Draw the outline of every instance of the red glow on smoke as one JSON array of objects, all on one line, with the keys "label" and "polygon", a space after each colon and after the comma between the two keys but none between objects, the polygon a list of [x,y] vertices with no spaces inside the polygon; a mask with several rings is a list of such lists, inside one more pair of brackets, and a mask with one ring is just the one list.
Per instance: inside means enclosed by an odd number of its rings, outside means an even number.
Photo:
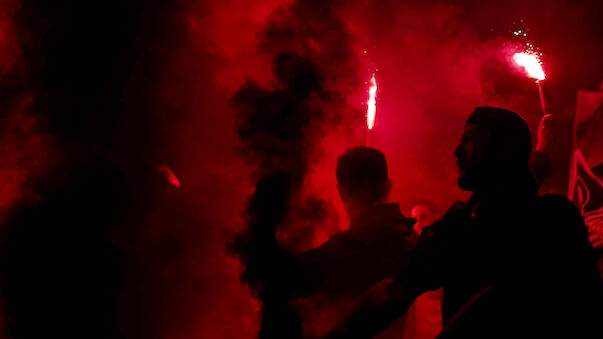
[{"label": "red glow on smoke", "polygon": [[[30,78],[21,47],[25,42],[21,40],[23,36],[23,27],[19,27],[21,16],[21,0],[3,0],[0,4],[0,86],[2,111],[0,115],[0,227],[4,232],[7,228],[5,222],[19,205],[39,201],[40,195],[32,185],[60,159],[56,156],[54,140],[49,133],[45,132],[41,123],[39,108],[37,104],[38,92],[36,85]],[[5,324],[5,300],[2,300],[0,310],[0,338],[8,337],[8,328]]]},{"label": "red glow on smoke", "polygon": [[[233,114],[228,102],[232,95],[249,77],[267,87],[274,86],[272,64],[266,54],[258,52],[258,36],[268,21],[296,1],[290,0],[250,1],[188,1],[177,11],[169,12],[171,30],[165,30],[166,39],[155,44],[162,67],[155,69],[160,89],[150,99],[166,139],[164,152],[170,157],[166,162],[179,170],[178,174],[187,183],[163,200],[149,219],[160,219],[168,222],[153,221],[143,229],[144,257],[149,273],[140,294],[149,304],[148,338],[255,338],[258,330],[258,302],[250,297],[246,286],[240,284],[238,262],[225,256],[224,246],[246,223],[241,217],[250,193],[249,174],[257,170],[244,164],[239,154]],[[531,106],[532,98],[520,91],[506,90],[504,81],[499,81],[500,73],[510,74],[507,63],[509,55],[504,55],[505,68],[501,71],[487,62],[498,59],[501,40],[483,38],[467,17],[486,17],[449,4],[422,2],[414,3],[357,1],[340,3],[342,16],[357,42],[354,48],[362,56],[365,46],[378,46],[374,53],[380,69],[379,89],[380,119],[388,124],[375,124],[377,85],[375,75],[352,76],[334,86],[359,86],[358,95],[340,99],[358,105],[358,110],[344,115],[342,126],[313,126],[308,130],[328,129],[329,135],[325,139],[315,138],[320,153],[312,155],[315,160],[304,183],[303,195],[313,194],[334,204],[336,211],[325,217],[324,228],[303,224],[298,229],[314,228],[307,238],[291,232],[281,234],[284,240],[299,239],[316,246],[335,233],[348,227],[348,220],[337,193],[335,174],[336,158],[347,149],[361,143],[367,130],[374,130],[374,147],[382,149],[387,156],[393,185],[392,199],[406,211],[411,201],[421,198],[433,198],[444,208],[454,200],[462,197],[456,186],[456,171],[452,154],[467,114],[477,105],[497,105],[539,116],[539,106]],[[341,309],[324,307],[324,302],[311,309],[311,316],[320,320],[309,319],[306,327],[321,333],[333,325],[332,317]],[[322,46],[320,37],[307,37],[311,51],[299,50],[301,31],[291,30],[290,51],[315,54]],[[298,20],[312,23],[319,11],[301,14]],[[326,67],[334,71],[342,66],[333,62]],[[374,69],[374,65],[363,65],[363,70]],[[362,83],[371,78],[366,87]]]},{"label": "red glow on smoke", "polygon": [[168,166],[161,166],[158,168],[158,172],[166,178],[170,183],[176,187],[180,187],[181,185],[179,180],[173,172]]},{"label": "red glow on smoke", "polygon": [[19,47],[15,30],[15,25],[13,21],[13,17],[21,4],[16,0],[7,0],[1,2],[0,9],[0,74],[4,75],[14,70],[14,66],[18,62],[21,53]]},{"label": "red glow on smoke", "polygon": [[[28,183],[49,168],[51,162],[49,155],[52,143],[50,136],[41,132],[36,113],[32,108],[36,102],[36,95],[31,89],[29,76],[25,67],[19,39],[17,20],[21,6],[20,0],[5,0],[0,6],[0,88],[3,94],[0,99],[3,109],[0,119],[0,224],[10,210],[19,202],[36,198],[36,193],[26,188]],[[20,89],[15,90],[10,87]]]}]

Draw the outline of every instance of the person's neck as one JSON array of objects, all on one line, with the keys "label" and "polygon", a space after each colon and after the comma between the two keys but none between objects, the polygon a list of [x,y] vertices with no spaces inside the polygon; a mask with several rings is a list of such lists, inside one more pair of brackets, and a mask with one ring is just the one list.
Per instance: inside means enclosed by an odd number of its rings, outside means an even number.
[{"label": "person's neck", "polygon": [[481,203],[488,203],[492,202],[495,203],[503,201],[519,199],[520,200],[532,196],[532,193],[535,193],[537,189],[534,190],[533,183],[528,180],[528,178],[524,178],[520,176],[514,176],[512,177],[502,178],[494,182],[490,182],[487,184],[482,185],[474,191],[476,200]]},{"label": "person's neck", "polygon": [[379,201],[373,201],[371,202],[367,202],[357,203],[353,204],[349,210],[349,216],[350,220],[352,220],[358,217],[363,214],[371,208],[377,205],[384,203],[385,202]]}]

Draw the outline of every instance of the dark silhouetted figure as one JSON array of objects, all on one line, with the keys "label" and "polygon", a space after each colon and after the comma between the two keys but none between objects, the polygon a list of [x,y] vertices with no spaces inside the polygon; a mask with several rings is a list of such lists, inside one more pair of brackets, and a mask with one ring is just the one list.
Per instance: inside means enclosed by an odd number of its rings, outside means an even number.
[{"label": "dark silhouetted figure", "polygon": [[362,147],[358,147],[347,152],[338,159],[337,170],[338,189],[343,203],[351,221],[349,229],[331,237],[319,247],[299,254],[292,254],[282,249],[276,239],[276,228],[283,220],[287,193],[287,180],[284,174],[269,175],[259,181],[249,210],[252,217],[249,230],[236,238],[229,249],[238,255],[246,265],[244,277],[248,283],[253,296],[263,302],[261,338],[292,338],[301,337],[302,328],[296,310],[289,306],[289,301],[318,294],[357,296],[382,280],[400,275],[407,267],[409,255],[419,237],[412,227],[416,220],[402,215],[398,204],[387,203],[391,187],[385,157],[379,150]]},{"label": "dark silhouetted figure", "polygon": [[[406,326],[403,339],[433,339],[438,335],[442,328],[442,288],[434,291],[429,291],[418,297],[407,313]],[[430,225],[441,216],[441,211],[437,204],[431,200],[419,200],[412,203],[410,209],[411,217],[417,219],[417,223],[414,225],[414,229],[420,234],[425,227]]]},{"label": "dark silhouetted figure", "polygon": [[337,293],[343,291],[364,291],[379,281],[398,275],[407,269],[408,256],[418,237],[412,227],[416,220],[401,215],[399,204],[387,203],[391,187],[385,157],[379,150],[363,147],[358,147],[348,151],[338,159],[337,170],[338,191],[351,221],[349,229],[333,236],[321,246],[295,256],[301,264],[303,275],[298,278],[302,284],[297,286],[296,296],[310,295],[319,292]]},{"label": "dark silhouetted figure", "polygon": [[457,203],[441,218],[422,232],[408,270],[403,273],[390,288],[388,298],[372,302],[356,312],[350,319],[333,330],[328,337],[370,338],[402,314],[417,296],[429,290],[444,288],[443,307],[444,328],[438,338],[542,338],[549,337],[582,338],[600,338],[603,301],[603,291],[592,247],[589,243],[584,222],[578,210],[564,196],[550,195],[537,196],[537,185],[530,171],[528,163],[531,149],[531,136],[526,122],[516,113],[499,108],[479,107],[470,116],[466,123],[460,144],[455,151],[460,174],[458,182],[460,188],[474,192],[468,203]]}]

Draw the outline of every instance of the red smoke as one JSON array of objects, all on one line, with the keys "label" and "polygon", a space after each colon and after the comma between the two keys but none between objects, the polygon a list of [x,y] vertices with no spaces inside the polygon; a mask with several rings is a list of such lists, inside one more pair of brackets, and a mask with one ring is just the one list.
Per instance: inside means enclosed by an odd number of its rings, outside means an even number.
[{"label": "red smoke", "polygon": [[26,184],[35,177],[43,173],[47,168],[50,162],[49,156],[51,150],[50,137],[36,132],[36,121],[29,111],[33,100],[32,95],[15,99],[18,100],[12,108],[11,114],[3,119],[0,144],[0,214],[3,218],[6,212],[17,202],[24,199],[35,199],[35,192],[27,190]]},{"label": "red smoke", "polygon": [[[21,51],[20,45],[23,32],[19,31],[18,19],[22,7],[19,0],[4,0],[0,5],[0,93],[0,103],[2,110],[0,117],[0,225],[4,223],[12,208],[20,203],[37,199],[36,193],[30,184],[48,169],[56,159],[51,159],[50,155],[54,153],[52,139],[49,134],[41,129],[38,120],[40,112],[36,112],[35,106],[37,98],[36,91],[29,87],[29,75]],[[4,325],[4,316],[3,311],[0,307],[0,324]],[[4,330],[0,332],[0,337],[4,337]]]},{"label": "red smoke", "polygon": [[5,217],[5,213],[10,209],[17,200],[21,199],[24,193],[24,185],[34,174],[38,173],[47,162],[45,140],[36,133],[36,121],[30,110],[35,97],[30,91],[16,91],[10,87],[23,85],[28,80],[24,67],[19,43],[15,18],[20,8],[20,1],[3,1],[0,7],[0,89],[4,92],[1,101],[3,108],[0,131],[0,219]]},{"label": "red smoke", "polygon": [[[241,215],[255,179],[254,172],[239,156],[234,119],[228,105],[230,97],[248,78],[269,87],[274,85],[271,60],[258,44],[268,19],[278,21],[280,11],[295,2],[289,1],[250,1],[186,2],[182,11],[175,14],[187,25],[175,33],[180,42],[177,47],[163,52],[167,57],[157,98],[159,117],[169,141],[165,152],[174,169],[187,184],[161,202],[151,219],[177,220],[171,227],[153,221],[145,230],[145,245],[152,259],[159,261],[162,269],[151,269],[143,295],[151,300],[152,326],[165,336],[176,338],[254,338],[258,329],[258,303],[250,298],[246,287],[240,283],[238,263],[225,255],[224,245],[246,225]],[[483,34],[489,28],[466,19],[475,10],[439,3],[357,2],[335,6],[354,37],[353,51],[363,64],[361,81],[369,78],[372,71],[378,68],[379,92],[377,102],[378,118],[373,146],[383,149],[390,163],[390,173],[394,186],[392,196],[406,210],[412,200],[432,198],[443,208],[465,195],[456,188],[456,174],[452,154],[467,115],[476,105],[498,105],[520,111],[534,127],[539,119],[538,93],[509,65],[513,51],[505,31]],[[347,228],[347,220],[336,191],[334,171],[336,158],[346,149],[364,143],[365,117],[351,112],[344,120],[330,127],[325,138],[317,138],[311,167],[302,187],[302,195],[313,195],[334,203],[330,226],[313,230],[311,240],[295,247],[299,249],[318,245],[339,230]],[[345,99],[360,108],[366,101],[365,92]],[[305,237],[293,231],[279,235],[284,242]],[[294,34],[286,49],[294,50],[299,42]],[[330,322],[316,319],[319,333]],[[346,83],[342,86],[365,88],[363,83]],[[326,67],[335,70],[341,66],[334,62]],[[320,53],[320,44],[307,43]],[[154,249],[161,249],[162,255],[153,256]],[[304,20],[314,20],[309,14]]]},{"label": "red smoke", "polygon": [[[375,71],[379,88],[376,104],[378,114],[371,145],[384,151],[389,163],[393,189],[391,200],[400,203],[404,212],[413,200],[431,198],[444,208],[465,195],[456,188],[456,171],[452,156],[466,116],[477,105],[497,105],[521,112],[534,129],[540,117],[538,93],[533,83],[510,65],[515,48],[509,37],[511,24],[522,19],[532,28],[534,40],[545,49],[548,84],[560,111],[572,106],[576,87],[598,86],[603,73],[600,68],[575,66],[600,63],[602,50],[587,33],[596,31],[598,21],[568,0],[555,6],[540,0],[518,9],[511,0],[489,4],[467,1],[455,5],[433,1],[329,1],[351,38],[345,45],[339,39],[341,26],[320,26],[323,11],[299,10],[287,15],[287,9],[318,9],[323,0],[220,1],[184,0],[168,3],[141,2],[140,28],[146,35],[134,41],[134,66],[126,71],[127,84],[118,101],[123,120],[134,120],[132,132],[122,126],[118,140],[136,139],[146,123],[125,115],[148,119],[155,127],[139,154],[116,142],[124,157],[143,160],[147,170],[157,176],[148,189],[152,194],[141,196],[144,213],[130,217],[143,219],[132,240],[119,242],[124,252],[131,255],[123,291],[119,317],[127,338],[255,338],[259,329],[259,302],[251,298],[247,287],[240,280],[240,263],[226,254],[225,245],[246,226],[244,212],[259,172],[242,154],[230,98],[248,79],[267,89],[278,88],[272,57],[280,51],[312,56],[326,71],[326,86],[346,93],[338,105],[330,106],[336,114],[309,129],[308,168],[298,193],[300,198],[291,223],[277,234],[284,248],[297,252],[320,244],[349,225],[335,186],[335,159],[348,148],[365,143],[367,81]],[[19,31],[15,22],[21,7],[18,0],[5,0],[0,6],[0,89],[7,90],[0,100],[4,108],[0,133],[0,214],[30,194],[26,184],[51,165],[51,138],[37,127],[45,111],[38,104],[39,91],[29,86],[28,71],[20,52]],[[334,306],[321,299],[300,304],[308,333],[322,333],[338,319],[330,314],[348,307],[347,301]],[[325,49],[347,48],[360,64],[351,71],[341,58],[325,56]],[[166,162],[184,184],[177,190],[155,171]],[[265,44],[265,34],[290,26],[294,28],[276,44]],[[329,100],[319,97],[314,103],[321,104]],[[100,111],[99,116],[115,112]]]},{"label": "red smoke", "polygon": [[50,155],[52,147],[52,138],[40,128],[38,116],[40,112],[36,112],[35,106],[37,98],[35,91],[27,87],[29,75],[21,52],[20,41],[24,34],[19,29],[18,19],[21,11],[20,0],[4,0],[0,5],[0,90],[2,94],[0,100],[3,110],[0,119],[0,223],[4,220],[8,211],[18,202],[28,199],[35,199],[35,192],[30,189],[27,184],[46,170],[51,162]]}]

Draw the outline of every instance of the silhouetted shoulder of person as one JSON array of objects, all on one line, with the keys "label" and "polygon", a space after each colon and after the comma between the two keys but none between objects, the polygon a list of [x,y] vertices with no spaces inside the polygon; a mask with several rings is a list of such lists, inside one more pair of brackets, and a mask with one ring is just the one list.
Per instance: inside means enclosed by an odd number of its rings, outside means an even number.
[{"label": "silhouetted shoulder of person", "polygon": [[[419,260],[405,279],[415,280],[414,284],[430,290],[444,285],[445,295],[443,309],[446,326],[442,338],[471,337],[486,333],[493,333],[492,329],[499,328],[499,335],[518,333],[529,335],[564,333],[586,338],[595,337],[600,333],[597,325],[602,316],[603,290],[593,250],[589,243],[584,222],[577,208],[566,198],[559,195],[549,194],[515,203],[515,212],[501,206],[484,208],[472,217],[463,204],[457,204],[442,218],[424,229],[412,259]],[[484,221],[491,229],[484,231]]]},{"label": "silhouetted shoulder of person", "polygon": [[309,288],[312,292],[343,292],[351,290],[361,291],[384,279],[398,275],[408,266],[408,254],[414,247],[418,236],[413,227],[416,220],[402,215],[398,204],[385,203],[375,205],[352,220],[349,229],[333,236],[321,246],[296,256],[305,267],[313,267],[315,273],[311,274],[313,282]]},{"label": "silhouetted shoulder of person", "polygon": [[[524,229],[517,234],[518,240],[509,244],[512,260],[508,263],[513,266],[499,281],[489,286],[490,290],[481,298],[476,298],[476,305],[465,304],[450,322],[453,329],[455,320],[462,324],[464,318],[474,320],[466,322],[474,325],[474,329],[464,329],[459,333],[488,333],[488,328],[505,328],[500,334],[520,333],[527,337],[552,337],[601,338],[600,320],[603,316],[603,288],[596,263],[594,250],[589,242],[584,222],[577,208],[566,198],[560,195],[547,194],[536,198],[526,205],[525,222],[520,223]],[[484,314],[491,314],[486,318],[482,318]],[[450,337],[458,337],[458,333]],[[451,333],[457,332],[449,329]]]},{"label": "silhouetted shoulder of person", "polygon": [[[417,235],[412,226],[417,221],[402,215],[398,204],[387,203],[393,182],[389,178],[385,155],[380,150],[364,147],[357,147],[347,151],[338,158],[336,172],[338,192],[346,212],[350,220],[350,225],[347,230],[332,236],[324,243],[316,248],[299,254],[286,253],[278,249],[267,255],[258,266],[264,267],[266,272],[278,271],[267,283],[273,292],[294,299],[321,293],[338,294],[355,294],[366,290],[376,283],[398,275],[408,264],[408,256],[416,244]],[[276,245],[276,241],[272,240],[265,243]]]},{"label": "silhouetted shoulder of person", "polygon": [[[532,229],[530,233],[534,247],[542,251],[537,257],[544,269],[548,270],[548,274],[543,274],[541,281],[544,286],[550,286],[548,292],[552,293],[554,298],[561,298],[560,302],[568,303],[567,314],[580,313],[588,308],[592,310],[603,308],[603,287],[596,262],[596,256],[595,251],[588,240],[588,235],[584,220],[577,208],[564,196],[552,194],[546,194],[537,198],[534,203],[533,226],[538,227],[545,227],[547,231],[543,232],[537,229]],[[561,291],[556,287],[564,287]]]},{"label": "silhouetted shoulder of person", "polygon": [[376,300],[359,309],[345,322],[337,326],[328,338],[341,338],[350,333],[355,333],[356,337],[370,338],[401,314],[416,297],[426,291],[443,287],[443,329],[440,338],[570,337],[587,338],[600,337],[600,331],[594,330],[600,320],[602,287],[592,249],[589,244],[583,219],[578,211],[566,198],[556,195],[536,196],[538,186],[528,165],[531,148],[531,135],[526,122],[517,113],[495,107],[477,107],[467,120],[460,143],[454,152],[459,170],[459,188],[473,193],[468,203],[455,203],[444,216],[423,230],[410,259],[409,269],[396,279],[397,289],[388,299]]}]

